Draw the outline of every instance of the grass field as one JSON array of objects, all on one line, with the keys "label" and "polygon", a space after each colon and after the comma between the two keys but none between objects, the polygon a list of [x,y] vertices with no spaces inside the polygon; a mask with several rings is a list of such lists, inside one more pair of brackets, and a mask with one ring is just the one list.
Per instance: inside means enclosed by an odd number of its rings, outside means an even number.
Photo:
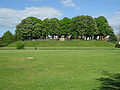
[{"label": "grass field", "polygon": [[[104,41],[23,41],[23,42],[25,45],[25,47],[113,47],[116,46],[112,43]],[[15,47],[20,43],[22,42],[19,41],[17,42],[16,42],[12,44],[11,44],[7,47]]]},{"label": "grass field", "polygon": [[[99,82],[94,79],[96,79],[102,76],[101,72],[104,70],[109,71],[115,73],[120,73],[120,50],[0,50],[0,90],[92,90],[94,87],[99,86]],[[27,57],[31,57],[32,59],[27,58]]]}]

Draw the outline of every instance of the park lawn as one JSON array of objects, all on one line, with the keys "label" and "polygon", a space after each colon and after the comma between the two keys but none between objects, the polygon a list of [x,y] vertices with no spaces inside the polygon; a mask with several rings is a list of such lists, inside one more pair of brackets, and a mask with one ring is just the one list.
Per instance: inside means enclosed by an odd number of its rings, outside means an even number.
[{"label": "park lawn", "polygon": [[[95,87],[99,86],[99,82],[95,80],[103,75],[101,74],[102,70],[104,70],[109,71],[113,73],[120,73],[120,50],[0,50],[0,90],[91,90]],[[27,57],[32,57],[32,59],[27,59]]]}]

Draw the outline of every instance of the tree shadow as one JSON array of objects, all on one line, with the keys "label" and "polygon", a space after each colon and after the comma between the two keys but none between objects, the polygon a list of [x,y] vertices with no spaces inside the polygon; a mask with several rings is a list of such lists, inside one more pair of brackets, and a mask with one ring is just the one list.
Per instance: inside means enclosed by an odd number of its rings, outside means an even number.
[{"label": "tree shadow", "polygon": [[101,86],[95,88],[92,90],[120,90],[120,73],[116,74],[110,73],[106,71],[104,71],[101,73],[105,76],[98,79],[96,80],[100,81],[101,85]]}]

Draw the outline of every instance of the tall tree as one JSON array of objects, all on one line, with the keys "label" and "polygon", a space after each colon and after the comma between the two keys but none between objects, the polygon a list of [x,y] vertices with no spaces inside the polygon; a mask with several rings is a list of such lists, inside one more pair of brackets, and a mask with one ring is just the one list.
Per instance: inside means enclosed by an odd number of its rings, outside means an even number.
[{"label": "tall tree", "polygon": [[111,34],[113,31],[112,27],[109,25],[107,19],[103,16],[99,16],[101,17],[95,18],[95,22],[96,21],[99,33],[97,34],[101,37],[102,35],[104,37]]},{"label": "tall tree", "polygon": [[55,35],[59,36],[60,34],[60,27],[59,20],[57,18],[54,18],[50,19],[49,34],[53,37],[55,36],[53,35]]},{"label": "tall tree", "polygon": [[43,33],[45,40],[46,38],[46,36],[50,35],[50,25],[51,23],[49,18],[45,18],[47,19],[44,19],[42,25],[43,29]]},{"label": "tall tree", "polygon": [[34,30],[32,32],[32,38],[34,39],[38,39],[43,37],[43,32],[42,21],[39,21],[39,23],[36,23],[34,26]]},{"label": "tall tree", "polygon": [[78,37],[79,36],[84,37],[82,36],[91,37],[92,35],[96,35],[98,32],[97,33],[97,28],[95,20],[90,16],[85,16],[81,15],[83,16],[78,16],[73,18],[72,21],[72,31],[70,32],[74,32],[72,33]]},{"label": "tall tree", "polygon": [[71,25],[71,19],[66,17],[65,17],[61,20],[60,21],[60,34],[66,36],[70,35]]},{"label": "tall tree", "polygon": [[24,40],[30,39],[30,40],[35,38],[35,39],[40,37],[40,34],[42,30],[41,25],[41,20],[34,17],[30,17],[23,19],[20,24],[19,23],[16,27],[16,35],[19,39]]},{"label": "tall tree", "polygon": [[2,37],[2,42],[5,43],[10,43],[14,41],[14,37],[10,31],[7,31],[7,33],[6,31]]},{"label": "tall tree", "polygon": [[93,17],[89,16],[84,16],[82,17],[83,19],[84,26],[83,29],[85,30],[85,34],[83,34],[87,37],[85,38],[89,37],[91,40],[93,35],[95,37],[98,33],[97,25]]},{"label": "tall tree", "polygon": [[72,24],[71,34],[73,38],[78,38],[78,36],[82,36],[80,37],[84,36],[85,31],[82,27],[84,26],[84,24],[81,19],[82,16],[76,16],[78,17],[73,17],[72,20],[71,26]]}]

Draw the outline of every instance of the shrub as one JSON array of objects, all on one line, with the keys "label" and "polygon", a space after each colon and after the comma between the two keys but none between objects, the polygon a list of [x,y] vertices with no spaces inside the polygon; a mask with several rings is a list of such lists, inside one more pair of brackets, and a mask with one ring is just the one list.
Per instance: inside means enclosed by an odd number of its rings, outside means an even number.
[{"label": "shrub", "polygon": [[114,33],[112,34],[111,34],[108,41],[110,42],[114,42],[113,43],[117,41],[117,37]]},{"label": "shrub", "polygon": [[19,49],[24,49],[25,44],[23,43],[19,43],[16,48]]},{"label": "shrub", "polygon": [[0,43],[0,47],[4,47],[10,44],[6,43]]},{"label": "shrub", "polygon": [[115,46],[116,48],[120,48],[120,44],[117,43]]}]

